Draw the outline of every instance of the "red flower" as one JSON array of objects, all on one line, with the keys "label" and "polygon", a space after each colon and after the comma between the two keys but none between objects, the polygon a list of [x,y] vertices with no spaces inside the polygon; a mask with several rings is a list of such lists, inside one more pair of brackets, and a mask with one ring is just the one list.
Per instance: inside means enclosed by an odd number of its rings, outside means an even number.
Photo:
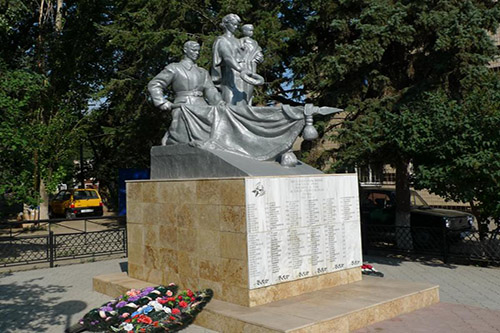
[{"label": "red flower", "polygon": [[179,314],[180,312],[180,310],[176,308],[173,308],[172,310],[172,314],[175,315]]},{"label": "red flower", "polygon": [[171,302],[169,301],[173,302],[177,299],[174,297],[170,297],[166,299],[168,300],[166,301]]},{"label": "red flower", "polygon": [[187,291],[187,296],[192,297],[194,295],[192,291],[189,289]]},{"label": "red flower", "polygon": [[179,300],[182,300],[182,296],[180,294],[178,297]]},{"label": "red flower", "polygon": [[168,318],[172,321],[174,321],[176,318],[172,316],[171,316]]},{"label": "red flower", "polygon": [[187,307],[187,303],[185,301],[181,301],[180,303],[179,301],[179,306],[183,308]]},{"label": "red flower", "polygon": [[130,323],[131,321],[130,317],[129,319],[126,319],[125,321],[126,323]]},{"label": "red flower", "polygon": [[153,322],[153,326],[156,327],[160,326],[159,325],[159,323],[160,322],[157,321]]},{"label": "red flower", "polygon": [[138,319],[136,320],[140,323],[144,323],[148,325],[152,323],[153,322],[151,318],[145,315],[140,315]]},{"label": "red flower", "polygon": [[193,302],[197,299],[195,297],[191,297],[191,302]]},{"label": "red flower", "polygon": [[162,304],[162,305],[168,302],[168,300],[162,299],[157,299],[158,303]]}]

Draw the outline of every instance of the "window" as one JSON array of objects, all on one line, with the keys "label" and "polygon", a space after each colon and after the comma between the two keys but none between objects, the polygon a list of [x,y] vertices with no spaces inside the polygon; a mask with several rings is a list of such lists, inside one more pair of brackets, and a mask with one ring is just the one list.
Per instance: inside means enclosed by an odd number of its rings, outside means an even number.
[{"label": "window", "polygon": [[75,191],[73,195],[74,200],[79,200],[94,199],[98,199],[98,196],[96,191],[86,190],[84,191]]},{"label": "window", "polygon": [[411,206],[422,206],[427,207],[428,205],[424,200],[417,192],[413,191],[411,191],[411,199],[410,197],[411,202]]},{"label": "window", "polygon": [[67,191],[62,191],[60,192],[56,195],[55,200],[62,200],[66,192]]}]

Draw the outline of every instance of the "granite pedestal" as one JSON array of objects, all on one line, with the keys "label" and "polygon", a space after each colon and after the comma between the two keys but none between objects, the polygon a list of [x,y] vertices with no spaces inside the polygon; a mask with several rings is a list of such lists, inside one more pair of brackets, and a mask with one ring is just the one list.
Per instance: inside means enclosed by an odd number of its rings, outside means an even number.
[{"label": "granite pedestal", "polygon": [[[245,178],[229,178],[225,179],[198,179],[133,181],[127,183],[127,219],[129,263],[129,277],[158,284],[175,282],[184,288],[212,288],[217,299],[249,307],[259,305],[317,290],[361,280],[361,272],[359,267],[327,272],[309,277],[312,272],[300,279],[271,285],[263,283],[261,288],[252,287],[249,278],[250,260],[248,246],[247,208],[245,195],[253,190],[245,188]],[[318,177],[328,177],[332,180],[332,176],[319,175]],[[357,266],[361,264],[358,259]]]}]

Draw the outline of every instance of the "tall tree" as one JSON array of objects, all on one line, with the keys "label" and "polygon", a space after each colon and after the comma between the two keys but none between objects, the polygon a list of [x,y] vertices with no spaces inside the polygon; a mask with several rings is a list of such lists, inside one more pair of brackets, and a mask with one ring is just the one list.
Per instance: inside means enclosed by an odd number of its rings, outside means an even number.
[{"label": "tall tree", "polygon": [[[421,101],[426,92],[442,91],[446,97],[461,102],[471,87],[471,83],[487,70],[486,64],[497,53],[487,32],[494,32],[499,25],[500,12],[496,1],[448,0],[401,1],[380,0],[313,1],[289,2],[285,15],[303,32],[295,41],[297,52],[291,63],[295,76],[295,81],[312,100],[322,104],[334,104],[346,107],[349,112],[349,122],[344,123],[344,128],[336,138],[342,145],[338,156],[340,165],[360,165],[381,160],[396,167],[397,225],[409,226],[409,166],[415,156],[413,132],[423,126],[431,114],[429,109],[421,108],[417,101]],[[304,15],[303,21],[297,14]]]},{"label": "tall tree", "polygon": [[[47,0],[39,2],[16,0],[0,2],[0,60],[5,80],[2,95],[4,101],[9,101],[9,105],[1,110],[9,121],[2,124],[7,127],[23,130],[23,147],[15,144],[16,136],[2,136],[2,146],[19,149],[12,155],[27,156],[24,173],[33,180],[28,183],[22,181],[25,190],[15,189],[25,202],[39,201],[46,210],[48,200],[47,191],[53,191],[55,184],[65,179],[72,170],[72,161],[78,156],[76,148],[82,139],[82,120],[87,110],[90,96],[99,89],[99,70],[109,57],[104,57],[96,32],[96,23],[106,22],[108,18],[103,15],[108,2],[104,1]],[[1,168],[16,170],[16,165],[6,164]],[[27,104],[27,95],[32,97]],[[1,184],[12,184],[10,180]],[[9,190],[15,190],[11,185]]]}]

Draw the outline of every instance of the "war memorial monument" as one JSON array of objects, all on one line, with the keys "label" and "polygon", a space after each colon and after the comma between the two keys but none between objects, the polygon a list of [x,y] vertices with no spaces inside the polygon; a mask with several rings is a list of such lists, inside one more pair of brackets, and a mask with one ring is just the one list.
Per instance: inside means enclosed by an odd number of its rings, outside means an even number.
[{"label": "war memorial monument", "polygon": [[[362,256],[357,174],[325,174],[297,160],[291,149],[299,134],[306,140],[316,139],[317,133],[312,125],[314,114],[332,114],[342,109],[309,105],[252,106],[253,88],[264,83],[257,70],[265,55],[252,36],[253,25],[243,25],[243,37],[237,38],[235,34],[242,21],[236,14],[228,14],[222,21],[223,32],[212,45],[213,61],[209,71],[196,65],[201,45],[194,41],[185,41],[183,60],[168,65],[150,81],[148,88],[155,106],[172,114],[172,121],[160,145],[151,148],[151,179],[127,182],[128,273],[94,277],[94,289],[114,297],[129,289],[174,282],[184,288],[211,288],[214,292],[214,299],[197,318],[195,324],[222,332],[347,332],[439,302],[438,286],[361,277]],[[165,89],[175,92],[175,100],[165,99]]]}]

